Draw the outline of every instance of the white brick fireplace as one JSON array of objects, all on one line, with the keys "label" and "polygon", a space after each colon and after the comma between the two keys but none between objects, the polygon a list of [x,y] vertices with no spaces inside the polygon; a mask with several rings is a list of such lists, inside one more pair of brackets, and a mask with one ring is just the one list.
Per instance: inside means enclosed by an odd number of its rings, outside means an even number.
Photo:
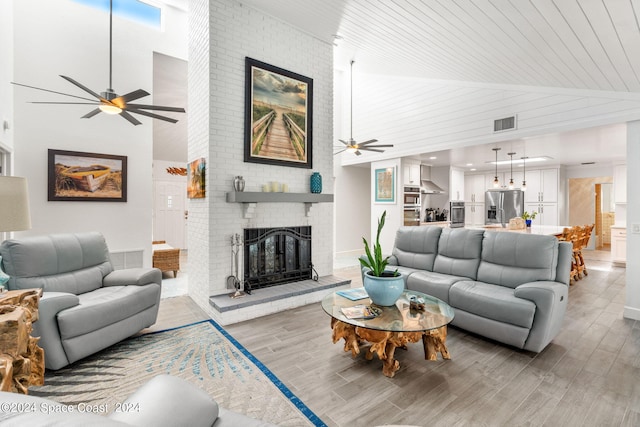
[{"label": "white brick fireplace", "polygon": [[[195,0],[190,2],[189,91],[189,161],[202,157],[207,160],[206,199],[190,199],[189,204],[188,243],[189,251],[189,295],[214,318],[220,315],[209,303],[210,295],[229,294],[225,279],[232,271],[231,237],[247,228],[311,225],[312,229],[312,261],[319,276],[331,276],[333,268],[333,202],[314,203],[310,210],[305,202],[256,203],[248,216],[245,203],[227,202],[226,193],[233,191],[233,178],[241,174],[246,182],[245,192],[260,192],[264,184],[275,181],[287,184],[291,193],[309,193],[309,178],[312,172],[320,172],[323,178],[323,193],[333,194],[333,157],[332,153],[333,123],[333,53],[331,44],[317,39],[273,17],[265,15],[233,0]],[[312,169],[244,163],[244,120],[245,60],[247,56],[313,79],[313,130]],[[263,309],[247,309],[258,317]],[[293,306],[308,302],[295,301]]]}]

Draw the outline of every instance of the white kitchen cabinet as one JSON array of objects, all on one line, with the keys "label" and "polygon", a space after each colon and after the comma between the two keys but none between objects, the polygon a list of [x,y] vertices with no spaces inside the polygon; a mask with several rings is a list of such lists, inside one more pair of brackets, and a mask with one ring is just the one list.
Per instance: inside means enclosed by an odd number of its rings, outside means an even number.
[{"label": "white kitchen cabinet", "polygon": [[404,185],[411,186],[420,186],[420,166],[421,164],[419,160],[409,159],[403,159],[402,162],[403,177],[403,181]]},{"label": "white kitchen cabinet", "polygon": [[484,203],[465,203],[465,226],[481,226],[485,224],[485,212]]},{"label": "white kitchen cabinet", "polygon": [[537,212],[537,216],[533,221],[536,225],[553,226],[559,226],[558,203],[525,203],[524,210],[529,213]]},{"label": "white kitchen cabinet", "polygon": [[464,199],[466,203],[484,203],[484,194],[486,190],[485,181],[485,175],[464,175]]},{"label": "white kitchen cabinet", "polygon": [[626,228],[622,227],[611,227],[611,259],[613,263],[622,264],[626,264]]},{"label": "white kitchen cabinet", "polygon": [[526,181],[527,187],[525,193],[525,203],[544,202],[558,202],[558,169],[544,169],[542,170],[530,170],[526,171]]},{"label": "white kitchen cabinet", "polygon": [[614,199],[615,203],[627,203],[627,169],[626,164],[620,164],[618,165],[614,165],[613,179],[614,181]]},{"label": "white kitchen cabinet", "polygon": [[465,180],[464,171],[454,168],[450,168],[449,191],[449,199],[457,201],[462,200],[465,196]]}]

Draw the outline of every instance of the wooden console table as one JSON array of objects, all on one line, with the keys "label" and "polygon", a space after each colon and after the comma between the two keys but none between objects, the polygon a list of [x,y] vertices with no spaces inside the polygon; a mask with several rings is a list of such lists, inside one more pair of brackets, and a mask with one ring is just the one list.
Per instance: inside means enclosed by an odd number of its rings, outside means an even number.
[{"label": "wooden console table", "polygon": [[28,394],[28,385],[44,385],[44,350],[37,345],[39,339],[31,336],[33,322],[37,321],[39,300],[42,294],[42,289],[31,289],[27,290],[13,290],[0,294],[0,390]]}]

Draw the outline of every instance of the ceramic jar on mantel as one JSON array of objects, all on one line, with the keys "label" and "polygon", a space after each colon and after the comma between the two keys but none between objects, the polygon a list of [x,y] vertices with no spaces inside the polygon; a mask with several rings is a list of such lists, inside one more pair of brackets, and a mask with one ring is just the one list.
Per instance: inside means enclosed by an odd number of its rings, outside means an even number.
[{"label": "ceramic jar on mantel", "polygon": [[236,192],[243,192],[245,187],[245,181],[242,176],[235,176],[233,184],[234,184],[234,188]]},{"label": "ceramic jar on mantel", "polygon": [[321,193],[322,191],[322,178],[319,172],[315,172],[311,175],[310,180],[310,192],[313,193]]}]

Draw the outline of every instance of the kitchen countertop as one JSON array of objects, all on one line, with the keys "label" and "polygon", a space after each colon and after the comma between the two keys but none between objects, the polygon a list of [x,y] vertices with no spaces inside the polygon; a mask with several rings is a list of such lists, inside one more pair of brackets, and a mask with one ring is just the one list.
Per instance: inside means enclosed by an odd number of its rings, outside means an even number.
[{"label": "kitchen countertop", "polygon": [[420,225],[423,226],[435,225],[436,226],[448,226],[450,225],[450,221],[432,221],[430,222],[420,222]]},{"label": "kitchen countertop", "polygon": [[513,230],[507,227],[503,228],[499,225],[474,226],[470,227],[465,227],[472,229],[482,229],[490,231],[499,232],[506,232],[521,233],[541,235],[562,235],[564,228],[571,227],[567,226],[553,226],[535,225],[535,224],[528,228]]}]

